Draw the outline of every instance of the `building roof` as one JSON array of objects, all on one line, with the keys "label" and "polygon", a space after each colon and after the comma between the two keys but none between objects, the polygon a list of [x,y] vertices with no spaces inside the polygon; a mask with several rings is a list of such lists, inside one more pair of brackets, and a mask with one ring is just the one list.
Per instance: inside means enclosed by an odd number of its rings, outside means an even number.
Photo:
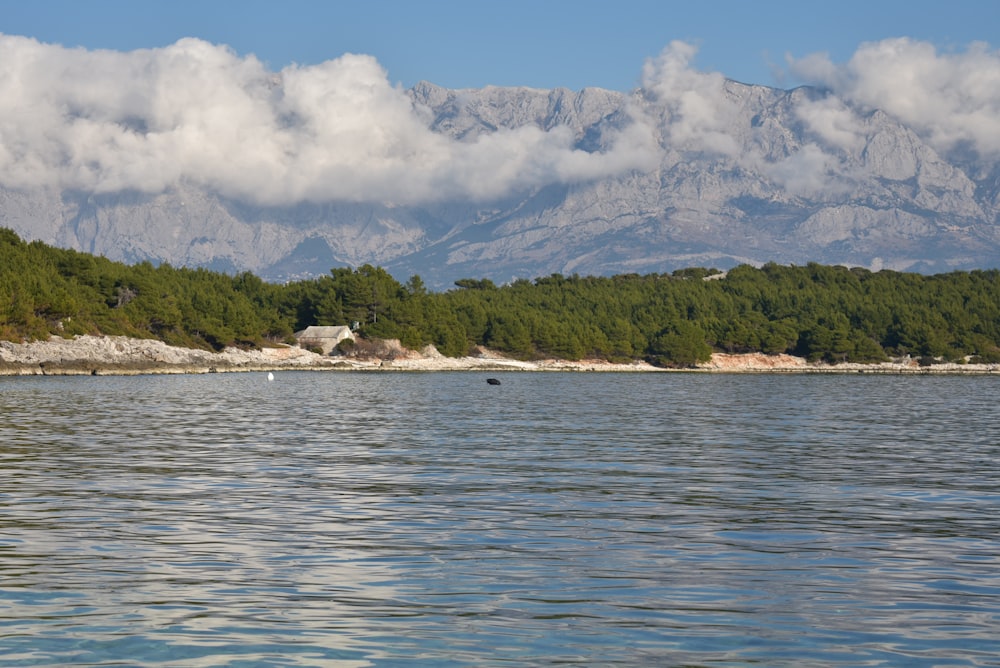
[{"label": "building roof", "polygon": [[321,339],[341,339],[349,336],[353,337],[348,326],[343,325],[341,326],[310,326],[303,330],[295,333],[296,338]]}]

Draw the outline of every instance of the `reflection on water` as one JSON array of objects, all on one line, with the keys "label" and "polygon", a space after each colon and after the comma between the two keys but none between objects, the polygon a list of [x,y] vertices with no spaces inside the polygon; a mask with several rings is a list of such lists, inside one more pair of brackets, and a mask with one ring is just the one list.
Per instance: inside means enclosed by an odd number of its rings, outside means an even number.
[{"label": "reflection on water", "polygon": [[269,384],[260,374],[0,379],[0,654],[4,666],[81,665],[201,666],[294,665],[708,665],[1000,665],[1000,419],[995,406],[997,379],[988,377],[744,376],[512,373],[497,388],[475,373],[373,374],[281,373]]}]

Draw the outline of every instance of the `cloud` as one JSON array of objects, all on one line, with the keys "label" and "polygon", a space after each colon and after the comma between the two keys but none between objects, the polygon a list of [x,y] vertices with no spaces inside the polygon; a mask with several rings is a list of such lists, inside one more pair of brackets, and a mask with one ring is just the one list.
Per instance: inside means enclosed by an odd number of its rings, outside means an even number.
[{"label": "cloud", "polygon": [[485,201],[554,183],[575,183],[656,169],[665,155],[702,154],[762,173],[794,195],[811,196],[841,192],[859,177],[856,158],[871,137],[865,109],[880,109],[900,120],[940,151],[971,146],[985,159],[1000,158],[1000,54],[979,43],[962,52],[943,54],[927,43],[900,38],[862,45],[847,64],[835,64],[823,53],[788,62],[796,76],[833,92],[825,97],[800,96],[792,113],[808,132],[804,145],[787,144],[792,153],[775,161],[749,125],[743,100],[720,72],[700,72],[692,67],[697,48],[675,41],[643,66],[641,95],[624,109],[631,121],[601,136],[599,153],[580,150],[569,127],[545,129],[531,125],[500,129],[460,141],[432,130],[432,115],[391,82],[374,57],[350,54],[312,66],[290,66],[274,73],[256,58],[196,39],[184,39],[164,48],[123,52],[70,49],[21,37],[0,35],[0,185],[15,188],[46,187],[104,193],[132,190],[154,193],[187,183],[210,188],[226,196],[267,205],[335,201],[417,204],[458,199]]},{"label": "cloud", "polygon": [[735,158],[741,148],[731,132],[738,111],[725,92],[726,77],[719,73],[702,73],[690,66],[696,53],[696,46],[674,40],[657,58],[646,60],[642,75],[642,87],[650,98],[665,108],[666,114],[662,122],[664,134],[668,142],[676,148],[709,152]]},{"label": "cloud", "polygon": [[[1000,53],[975,43],[962,52],[941,53],[931,44],[902,38],[861,45],[846,64],[834,64],[826,54],[813,54],[799,60],[788,59],[793,74],[804,81],[831,91],[825,96],[799,95],[791,111],[806,131],[801,144],[789,143],[790,155],[776,159],[767,156],[766,145],[755,142],[755,129],[746,126],[746,115],[722,74],[698,72],[692,68],[696,47],[676,41],[644,66],[642,84],[649,98],[664,110],[656,123],[667,148],[687,152],[702,152],[733,160],[744,168],[762,173],[795,197],[842,197],[867,176],[862,167],[864,150],[872,140],[873,127],[869,111],[879,109],[908,127],[939,152],[971,148],[985,161],[1000,159]],[[867,169],[883,169],[886,165],[870,164]]]},{"label": "cloud", "polygon": [[385,71],[373,57],[349,54],[314,66],[290,66],[278,72],[269,72],[259,60],[197,39],[184,39],[165,48],[122,52],[69,49],[21,37],[0,35],[0,184],[14,188],[51,187],[109,193],[129,189],[155,193],[187,181],[209,187],[225,195],[269,205],[304,201],[378,201],[407,204],[454,198],[489,199],[555,182],[574,182],[617,175],[628,170],[653,168],[657,161],[650,130],[639,123],[606,137],[606,151],[590,153],[574,148],[575,136],[562,126],[547,131],[531,126],[500,130],[469,141],[456,141],[431,130],[429,111],[414,105],[404,91],[389,84]]},{"label": "cloud", "polygon": [[881,109],[911,127],[936,149],[943,152],[969,145],[985,159],[1000,158],[1000,52],[991,50],[983,43],[974,43],[963,52],[941,53],[931,44],[906,38],[896,38],[861,45],[847,64],[833,64],[825,54],[814,54],[799,60],[788,58],[791,71],[806,82],[825,87],[846,101],[869,109]]},{"label": "cloud", "polygon": [[[657,57],[647,61],[643,70],[642,87],[660,114],[651,122],[663,138],[664,148],[687,152],[712,154],[763,174],[795,197],[842,197],[867,176],[862,166],[864,149],[872,140],[873,125],[868,111],[879,109],[908,127],[939,152],[971,148],[985,161],[1000,159],[1000,53],[977,43],[960,52],[941,53],[929,43],[902,38],[861,45],[846,64],[836,64],[825,54],[813,54],[798,60],[788,59],[793,74],[805,82],[831,91],[825,96],[799,95],[791,111],[806,131],[801,145],[787,144],[792,154],[776,159],[755,138],[755,129],[746,126],[747,117],[722,74],[699,72],[692,67],[697,48],[682,42],[673,42]],[[871,164],[866,169],[885,169],[885,165]]]},{"label": "cloud", "polygon": [[799,150],[780,161],[761,164],[761,170],[791,195],[806,198],[821,198],[847,193],[850,187],[845,175],[846,169],[842,160],[824,150],[815,143],[808,143]]},{"label": "cloud", "polygon": [[796,117],[801,120],[807,129],[821,140],[828,147],[845,151],[857,151],[865,146],[865,129],[857,114],[840,99],[834,96],[827,96],[816,100],[804,99],[795,106]]},{"label": "cloud", "polygon": [[711,155],[734,163],[749,171],[761,173],[792,196],[821,197],[844,194],[853,176],[847,160],[848,153],[864,148],[864,129],[855,112],[834,96],[814,100],[802,95],[792,111],[811,134],[813,139],[800,146],[790,143],[791,153],[776,160],[767,156],[767,141],[757,142],[759,130],[752,128],[739,94],[732,92],[723,74],[699,72],[692,68],[696,47],[682,42],[673,42],[657,58],[646,61],[641,84],[647,96],[661,112],[658,126],[664,138],[665,147],[676,151]]}]

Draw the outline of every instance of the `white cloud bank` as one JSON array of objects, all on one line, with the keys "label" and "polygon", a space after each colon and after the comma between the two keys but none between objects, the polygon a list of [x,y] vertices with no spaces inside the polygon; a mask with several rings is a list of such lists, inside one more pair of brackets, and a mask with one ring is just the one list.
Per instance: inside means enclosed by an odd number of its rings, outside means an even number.
[{"label": "white cloud bank", "polygon": [[905,38],[896,38],[861,45],[849,62],[842,65],[833,64],[825,54],[816,54],[797,60],[788,58],[793,73],[807,82],[828,88],[840,98],[865,108],[883,110],[911,127],[937,150],[946,151],[962,146],[970,147],[986,159],[995,160],[1000,156],[1000,51],[990,50],[986,44],[976,43],[963,52],[940,54],[933,45]]},{"label": "white cloud bank", "polygon": [[431,131],[428,111],[415,105],[371,56],[348,55],[311,67],[292,66],[272,73],[258,60],[197,39],[185,39],[165,48],[124,52],[69,49],[21,37],[0,35],[0,185],[16,188],[50,187],[102,193],[132,189],[153,193],[190,181],[235,198],[276,205],[307,201],[374,201],[409,204],[460,198],[484,200],[551,183],[570,183],[656,168],[664,150],[701,151],[763,170],[793,193],[806,194],[835,182],[843,154],[863,146],[865,127],[855,109],[878,108],[902,120],[940,151],[969,145],[987,160],[1000,158],[1000,54],[978,43],[962,53],[940,54],[929,44],[899,38],[861,46],[849,63],[837,65],[821,54],[788,62],[793,72],[805,81],[829,88],[837,97],[803,103],[796,112],[815,140],[783,161],[769,163],[735,132],[740,102],[726,95],[724,75],[693,70],[694,47],[677,41],[644,65],[642,86],[660,111],[655,119],[633,108],[634,124],[610,139],[606,152],[590,153],[575,149],[571,130],[560,127],[549,130],[528,126],[481,135],[473,141],[458,141]]},{"label": "white cloud bank", "polygon": [[870,175],[859,172],[858,157],[873,137],[869,112],[878,109],[906,125],[942,155],[959,148],[970,150],[987,164],[1000,160],[1000,53],[978,42],[963,52],[939,53],[932,44],[901,38],[863,44],[847,64],[836,64],[820,53],[797,60],[788,58],[790,70],[805,83],[829,90],[833,94],[822,97],[800,96],[792,113],[808,131],[803,144],[784,157],[768,156],[768,147],[757,143],[751,131],[747,133],[745,100],[728,90],[723,74],[698,72],[691,65],[697,50],[681,41],[670,44],[659,57],[648,60],[643,71],[642,85],[648,97],[664,111],[657,124],[665,146],[682,151],[701,152],[729,158],[745,168],[763,173],[792,195],[815,197],[844,195],[859,179]]},{"label": "white cloud bank", "polygon": [[271,73],[254,56],[240,57],[227,48],[188,38],[167,47],[126,53],[63,48],[20,37],[0,36],[0,183],[15,188],[46,186],[108,193],[130,188],[155,193],[183,181],[205,185],[226,195],[267,204],[338,200],[412,203],[459,197],[488,200],[521,188],[598,178],[656,165],[651,139],[640,124],[612,138],[612,148],[597,155],[573,148],[574,137],[566,127],[545,131],[532,126],[499,131],[470,142],[458,142],[431,131],[425,110],[415,107],[402,89],[390,85],[385,72],[371,56],[348,55],[311,67],[293,66]]}]

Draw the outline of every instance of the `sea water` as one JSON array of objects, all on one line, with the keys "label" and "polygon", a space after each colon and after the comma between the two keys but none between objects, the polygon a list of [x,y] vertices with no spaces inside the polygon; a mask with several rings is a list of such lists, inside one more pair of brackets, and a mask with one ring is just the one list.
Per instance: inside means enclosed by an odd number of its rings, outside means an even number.
[{"label": "sea water", "polygon": [[502,385],[488,385],[482,373],[280,372],[177,376],[0,378],[0,666],[502,666],[577,665],[1000,666],[1000,378],[959,376],[618,374],[554,372],[491,373]]}]

